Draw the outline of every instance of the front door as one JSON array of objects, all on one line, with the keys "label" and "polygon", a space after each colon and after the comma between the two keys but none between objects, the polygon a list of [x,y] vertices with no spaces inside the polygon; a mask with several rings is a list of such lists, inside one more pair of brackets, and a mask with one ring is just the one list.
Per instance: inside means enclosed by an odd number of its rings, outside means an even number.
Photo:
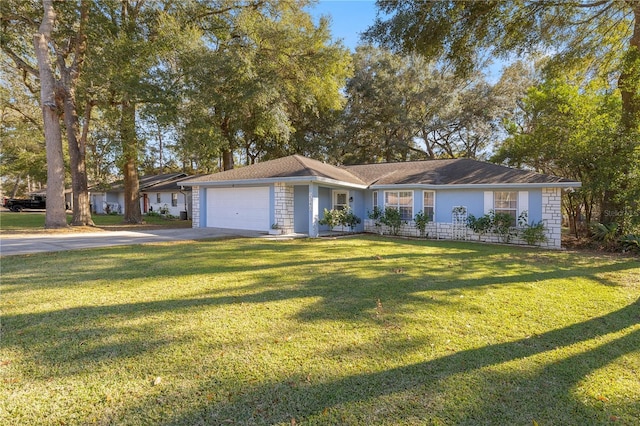
[{"label": "front door", "polygon": [[[344,210],[349,207],[348,200],[349,194],[348,196],[348,191],[338,190],[333,190],[333,204],[332,208],[335,210]],[[344,232],[345,230],[342,225],[338,225],[331,230],[336,231]]]}]

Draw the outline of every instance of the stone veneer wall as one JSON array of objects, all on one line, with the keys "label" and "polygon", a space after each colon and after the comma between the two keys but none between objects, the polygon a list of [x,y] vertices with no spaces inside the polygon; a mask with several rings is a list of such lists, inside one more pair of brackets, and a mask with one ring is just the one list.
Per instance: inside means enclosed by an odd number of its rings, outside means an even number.
[{"label": "stone veneer wall", "polygon": [[561,247],[561,229],[562,219],[561,198],[562,192],[561,188],[542,188],[542,219],[547,230],[547,240],[546,247],[560,249]]},{"label": "stone veneer wall", "polygon": [[200,186],[193,186],[192,189],[192,228],[200,228]]},{"label": "stone veneer wall", "polygon": [[277,224],[284,234],[289,234],[294,232],[294,190],[293,186],[288,186],[284,183],[274,183],[274,215],[275,223]]}]

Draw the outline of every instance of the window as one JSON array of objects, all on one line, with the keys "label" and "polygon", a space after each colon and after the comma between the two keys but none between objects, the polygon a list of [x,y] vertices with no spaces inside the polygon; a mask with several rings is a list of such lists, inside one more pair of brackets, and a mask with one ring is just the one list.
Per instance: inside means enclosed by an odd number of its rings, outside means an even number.
[{"label": "window", "polygon": [[423,191],[423,212],[426,216],[430,218],[429,221],[435,221],[435,211],[434,207],[435,197],[435,193],[432,191]]},{"label": "window", "polygon": [[379,192],[375,191],[373,193],[373,208],[378,207],[378,193]]},{"label": "window", "polygon": [[494,193],[494,213],[505,213],[511,215],[513,218],[513,225],[515,225],[517,217],[518,192],[512,191],[499,191]]},{"label": "window", "polygon": [[159,203],[157,204],[161,203],[161,193],[157,193],[156,196],[156,203]]},{"label": "window", "polygon": [[178,194],[176,193],[172,193],[171,196],[171,204],[174,208],[175,207],[178,205]]},{"label": "window", "polygon": [[347,209],[348,205],[347,201],[348,193],[343,191],[334,191],[333,194],[334,198],[333,207],[334,210],[342,210]]},{"label": "window", "polygon": [[394,208],[398,210],[401,214],[402,220],[409,221],[413,219],[413,191],[385,191],[385,208]]}]

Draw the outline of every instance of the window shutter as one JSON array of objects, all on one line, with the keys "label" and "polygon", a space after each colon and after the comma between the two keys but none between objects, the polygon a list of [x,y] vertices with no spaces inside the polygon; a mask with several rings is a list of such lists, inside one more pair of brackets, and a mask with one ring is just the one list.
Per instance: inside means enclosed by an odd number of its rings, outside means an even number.
[{"label": "window shutter", "polygon": [[518,194],[518,215],[520,215],[523,211],[527,211],[528,213],[529,207],[529,196],[528,191],[519,191]]},{"label": "window shutter", "polygon": [[484,194],[484,214],[488,214],[494,207],[494,195],[492,191],[485,191]]}]

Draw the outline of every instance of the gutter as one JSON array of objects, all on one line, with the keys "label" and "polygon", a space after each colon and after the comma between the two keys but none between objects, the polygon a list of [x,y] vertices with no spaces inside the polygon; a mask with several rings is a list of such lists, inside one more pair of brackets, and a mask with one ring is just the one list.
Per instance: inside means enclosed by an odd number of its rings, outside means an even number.
[{"label": "gutter", "polygon": [[217,181],[181,181],[180,184],[186,186],[219,187],[261,185],[282,182],[293,184],[298,183],[303,184],[307,184],[315,182],[324,183],[334,186],[354,188],[357,189],[366,189],[370,187],[365,184],[358,184],[340,181],[329,178],[314,176],[310,176],[306,177],[288,177],[266,178]]}]

